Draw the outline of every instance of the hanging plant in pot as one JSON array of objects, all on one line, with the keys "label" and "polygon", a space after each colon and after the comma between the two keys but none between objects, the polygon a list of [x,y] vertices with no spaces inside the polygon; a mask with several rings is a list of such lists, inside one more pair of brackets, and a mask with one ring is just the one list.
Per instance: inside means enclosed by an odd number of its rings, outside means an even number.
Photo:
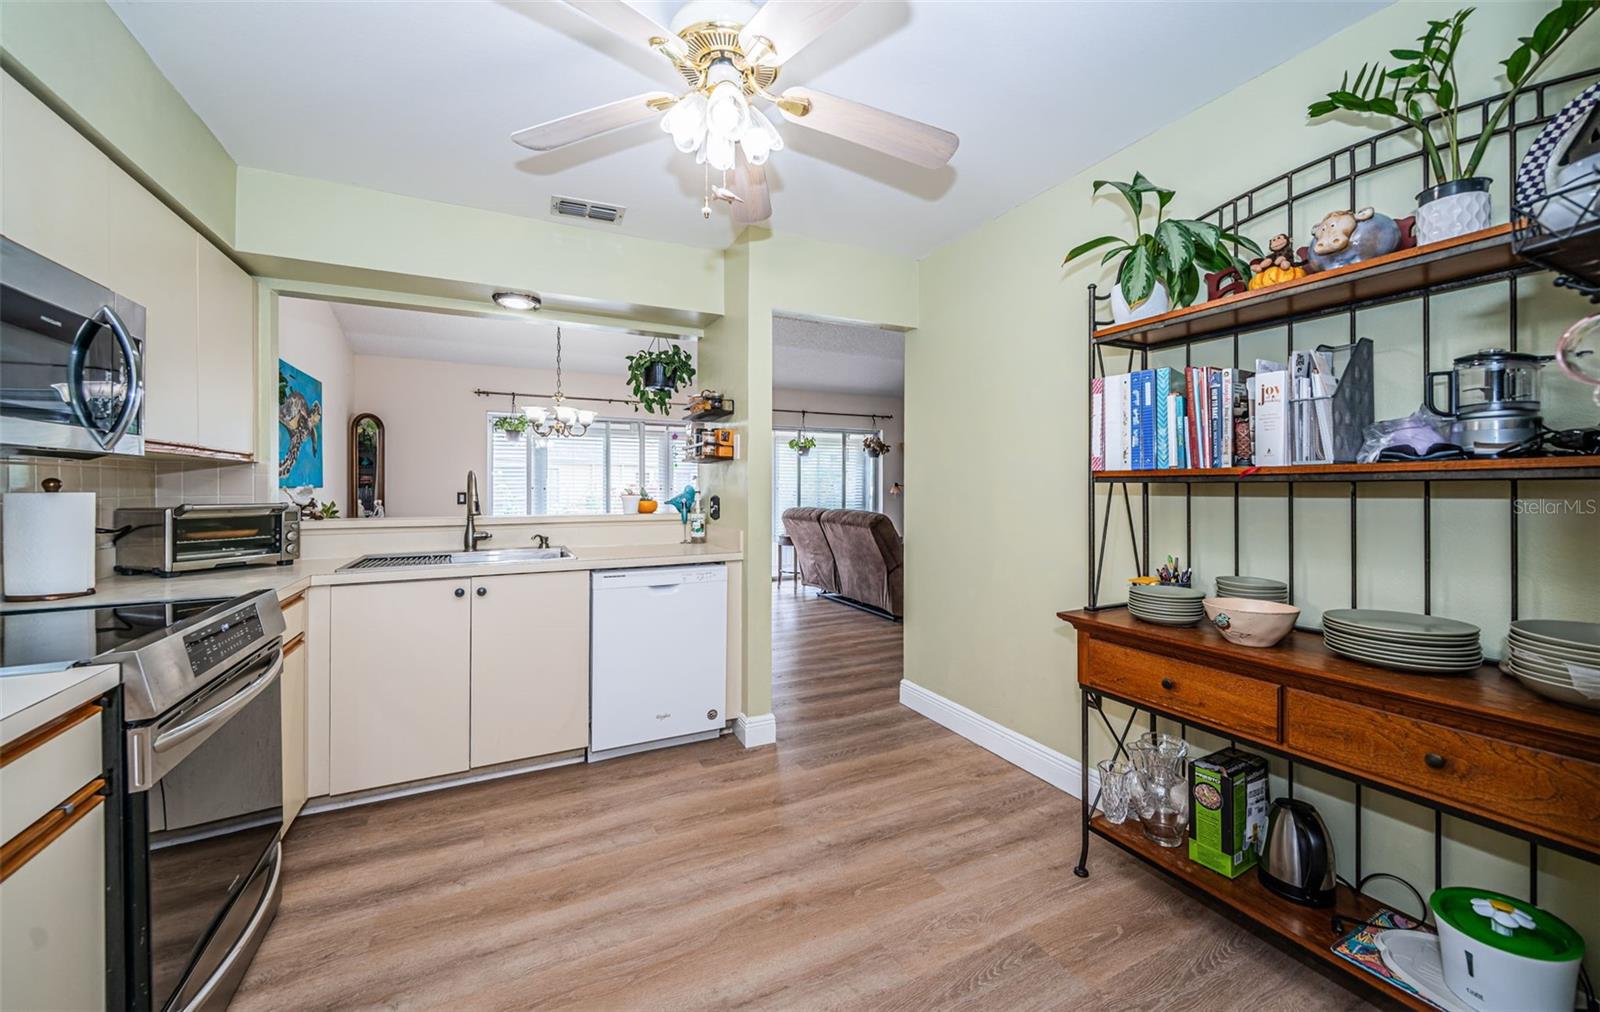
[{"label": "hanging plant in pot", "polygon": [[635,410],[642,406],[649,413],[668,414],[671,395],[692,382],[696,373],[691,357],[681,346],[660,341],[653,341],[648,349],[627,357],[629,383],[636,401]]},{"label": "hanging plant in pot", "polygon": [[862,447],[867,456],[877,458],[890,453],[890,447],[888,443],[876,435],[869,435],[863,439]]},{"label": "hanging plant in pot", "polygon": [[[1308,107],[1308,116],[1314,119],[1342,112],[1384,117],[1410,126],[1418,132],[1429,173],[1435,184],[1417,193],[1416,240],[1420,246],[1487,228],[1492,223],[1491,178],[1477,175],[1496,129],[1514,105],[1517,98],[1553,54],[1600,6],[1595,0],[1561,0],[1501,63],[1510,87],[1504,97],[1480,116],[1467,115],[1464,123],[1454,63],[1472,8],[1461,9],[1447,19],[1430,21],[1416,48],[1393,49],[1389,55],[1402,64],[1386,69],[1382,62],[1363,64],[1352,82],[1347,71],[1339,87]],[[1477,130],[1476,139],[1461,136]]]},{"label": "hanging plant in pot", "polygon": [[805,455],[816,446],[816,439],[802,432],[789,440],[787,444],[790,449],[800,455]]},{"label": "hanging plant in pot", "polygon": [[[1160,315],[1172,308],[1192,305],[1200,291],[1200,269],[1215,271],[1235,267],[1244,278],[1250,277],[1249,265],[1237,255],[1240,248],[1261,255],[1261,249],[1252,241],[1208,222],[1163,217],[1176,191],[1156,186],[1136,171],[1131,182],[1096,180],[1091,191],[1098,194],[1103,187],[1112,187],[1124,198],[1132,214],[1136,231],[1133,239],[1108,234],[1075,246],[1062,261],[1064,265],[1091,251],[1111,245],[1101,258],[1102,265],[1122,256],[1111,298],[1114,323],[1121,324]],[[1146,196],[1155,197],[1156,219],[1150,233],[1143,229]]]},{"label": "hanging plant in pot", "polygon": [[491,424],[494,430],[505,434],[512,439],[520,438],[531,425],[531,420],[527,415],[519,413],[496,417]]}]

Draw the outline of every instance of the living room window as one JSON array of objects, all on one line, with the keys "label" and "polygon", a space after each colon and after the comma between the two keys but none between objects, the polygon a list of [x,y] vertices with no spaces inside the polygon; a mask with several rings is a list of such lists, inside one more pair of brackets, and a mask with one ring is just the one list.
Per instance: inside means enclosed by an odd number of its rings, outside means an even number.
[{"label": "living room window", "polygon": [[862,449],[863,437],[882,434],[874,429],[818,429],[807,426],[805,433],[816,440],[816,446],[801,455],[787,444],[799,434],[797,429],[775,429],[773,439],[773,529],[774,533],[773,572],[775,576],[777,563],[776,540],[783,533],[782,512],[790,507],[803,506],[881,511],[881,459],[868,456]]},{"label": "living room window", "polygon": [[488,503],[490,516],[582,515],[620,513],[623,488],[636,485],[657,499],[671,498],[689,484],[696,484],[697,466],[682,460],[687,431],[683,424],[616,419],[598,419],[584,436],[543,439],[527,434],[507,433],[494,428],[494,420],[507,414],[490,412],[487,421],[489,453]]}]

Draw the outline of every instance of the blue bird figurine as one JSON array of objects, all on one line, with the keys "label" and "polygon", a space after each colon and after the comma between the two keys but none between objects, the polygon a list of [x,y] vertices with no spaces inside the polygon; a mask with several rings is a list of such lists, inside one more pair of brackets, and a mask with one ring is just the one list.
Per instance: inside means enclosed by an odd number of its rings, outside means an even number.
[{"label": "blue bird figurine", "polygon": [[668,504],[674,506],[680,514],[681,521],[687,523],[688,515],[696,498],[696,490],[692,485],[688,485],[680,494],[668,500]]}]

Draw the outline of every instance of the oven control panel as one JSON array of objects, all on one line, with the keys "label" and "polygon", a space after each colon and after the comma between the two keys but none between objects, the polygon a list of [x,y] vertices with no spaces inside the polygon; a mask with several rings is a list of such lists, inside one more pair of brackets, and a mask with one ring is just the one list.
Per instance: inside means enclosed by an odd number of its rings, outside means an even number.
[{"label": "oven control panel", "polygon": [[230,613],[186,633],[183,640],[191,671],[197,674],[203,673],[249,649],[263,636],[263,626],[256,607],[252,605]]}]

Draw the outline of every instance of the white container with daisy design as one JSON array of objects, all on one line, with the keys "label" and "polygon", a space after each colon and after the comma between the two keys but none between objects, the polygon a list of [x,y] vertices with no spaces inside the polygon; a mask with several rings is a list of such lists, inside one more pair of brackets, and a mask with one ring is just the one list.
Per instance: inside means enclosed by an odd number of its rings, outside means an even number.
[{"label": "white container with daisy design", "polygon": [[1520,899],[1487,890],[1467,887],[1453,887],[1436,890],[1428,901],[1437,923],[1445,982],[1458,999],[1479,1012],[1570,1012],[1574,1006],[1584,949],[1583,937],[1561,919]]}]

